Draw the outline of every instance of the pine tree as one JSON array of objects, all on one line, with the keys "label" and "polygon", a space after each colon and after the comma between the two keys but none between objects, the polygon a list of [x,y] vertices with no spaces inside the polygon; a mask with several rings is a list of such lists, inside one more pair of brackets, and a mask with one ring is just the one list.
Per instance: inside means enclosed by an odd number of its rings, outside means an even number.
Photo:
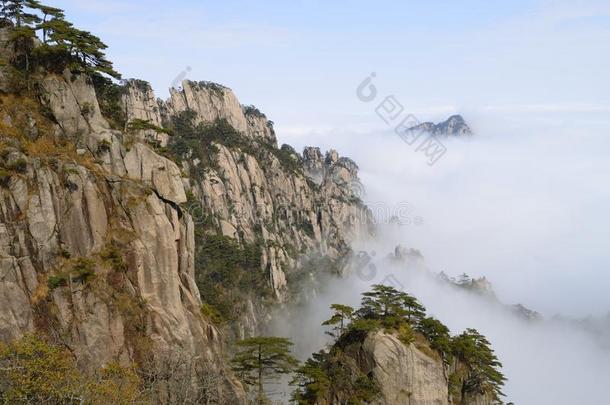
[{"label": "pine tree", "polygon": [[492,394],[496,399],[503,394],[500,388],[504,385],[505,377],[499,370],[502,365],[494,353],[488,340],[475,329],[467,329],[465,332],[453,338],[452,342],[453,354],[461,361],[467,365],[469,370],[467,377],[463,383],[465,392],[470,392],[482,394],[487,393]]},{"label": "pine tree", "polygon": [[297,386],[292,398],[297,404],[307,404],[315,402],[319,398],[323,398],[331,387],[331,381],[325,370],[326,364],[328,361],[329,354],[323,351],[312,354],[312,357],[307,360],[296,372],[295,378],[291,381],[291,385]]},{"label": "pine tree", "polygon": [[37,15],[30,12],[29,8],[30,2],[27,0],[5,0],[0,3],[0,18],[6,21],[10,21],[15,25],[11,31],[10,39],[13,42],[15,51],[19,57],[19,63],[25,72],[25,79],[29,84],[30,61],[30,57],[33,47],[33,40],[36,36],[35,30],[34,26],[41,21]]},{"label": "pine tree", "polygon": [[60,9],[44,5],[36,0],[0,0],[0,20],[11,23],[13,27],[11,37],[18,55],[22,56],[24,60],[23,66],[18,66],[28,75],[30,71],[30,61],[31,55],[34,50],[34,40],[38,31],[42,31],[42,41],[43,45],[36,50],[39,56],[52,57],[55,62],[59,59],[68,59],[72,69],[80,70],[87,74],[100,73],[107,75],[116,79],[120,79],[120,74],[114,70],[112,63],[107,59],[104,52],[107,47],[99,38],[89,32],[77,29],[69,22],[65,20],[64,12]]},{"label": "pine tree", "polygon": [[420,304],[414,297],[405,292],[399,291],[390,286],[380,285],[374,285],[371,291],[364,293],[361,307],[357,312],[358,316],[365,319],[380,319],[386,327],[396,327],[406,319],[409,322],[416,323],[425,316],[425,307]]},{"label": "pine tree", "polygon": [[438,320],[432,317],[426,317],[420,321],[416,328],[417,331],[423,334],[430,343],[432,348],[438,351],[445,362],[448,362],[451,354],[451,339],[448,328]]},{"label": "pine tree", "polygon": [[354,309],[350,306],[338,304],[332,304],[330,308],[334,311],[334,312],[330,319],[327,320],[322,323],[323,326],[334,326],[332,332],[325,332],[334,337],[340,337],[345,331],[348,324],[351,320],[354,313]]},{"label": "pine tree", "polygon": [[233,357],[232,362],[234,371],[240,376],[246,385],[257,386],[257,400],[258,404],[263,404],[266,398],[264,392],[263,386],[265,378],[274,378],[282,374],[287,374],[293,371],[299,363],[291,354],[290,351],[292,344],[289,339],[278,337],[254,337],[237,342],[236,344],[241,350]]},{"label": "pine tree", "polygon": [[64,19],[65,15],[63,10],[54,7],[48,6],[42,4],[36,0],[29,0],[28,5],[31,9],[39,10],[43,15],[40,22],[37,27],[37,30],[42,30],[43,36],[43,43],[47,43],[48,32],[50,31],[55,23]]}]

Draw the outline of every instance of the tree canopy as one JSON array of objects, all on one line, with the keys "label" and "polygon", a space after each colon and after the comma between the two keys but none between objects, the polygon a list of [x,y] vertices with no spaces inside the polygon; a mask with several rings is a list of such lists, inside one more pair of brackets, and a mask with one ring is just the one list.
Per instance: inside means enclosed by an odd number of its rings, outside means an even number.
[{"label": "tree canopy", "polygon": [[337,337],[341,336],[344,332],[348,324],[351,320],[353,316],[354,312],[353,308],[349,306],[340,304],[333,304],[329,307],[334,311],[332,317],[322,323],[323,326],[333,326],[332,332],[325,332],[332,336]]},{"label": "tree canopy", "polygon": [[246,385],[257,387],[257,403],[262,405],[265,401],[265,396],[263,386],[266,379],[272,379],[280,375],[292,372],[298,364],[298,361],[291,355],[290,350],[292,344],[289,339],[280,337],[255,337],[242,340],[237,342],[236,345],[239,349],[232,360],[233,369]]},{"label": "tree canopy", "polygon": [[[98,37],[89,32],[75,28],[72,23],[66,20],[63,10],[42,4],[35,0],[0,0],[0,20],[13,24],[11,39],[15,45],[16,50],[25,57],[25,63],[19,63],[20,67],[28,73],[31,69],[30,62],[32,55],[40,65],[44,65],[50,62],[55,63],[60,62],[73,70],[88,73],[101,73],[120,80],[120,74],[114,70],[112,63],[107,59],[104,52],[107,47]],[[34,47],[32,39],[36,37],[39,32],[42,43]]]},{"label": "tree canopy", "polygon": [[397,327],[405,320],[415,323],[422,319],[425,314],[425,307],[418,302],[417,299],[405,292],[397,290],[391,286],[381,285],[373,285],[371,291],[364,293],[360,309],[358,311],[359,317],[367,319],[374,319],[381,320],[385,327]]},{"label": "tree canopy", "polygon": [[500,362],[492,349],[489,341],[475,329],[467,329],[465,332],[453,338],[451,343],[454,355],[468,366],[467,376],[464,380],[464,391],[481,394],[490,393],[497,399],[503,395],[501,389],[506,379],[499,369],[503,366]]}]

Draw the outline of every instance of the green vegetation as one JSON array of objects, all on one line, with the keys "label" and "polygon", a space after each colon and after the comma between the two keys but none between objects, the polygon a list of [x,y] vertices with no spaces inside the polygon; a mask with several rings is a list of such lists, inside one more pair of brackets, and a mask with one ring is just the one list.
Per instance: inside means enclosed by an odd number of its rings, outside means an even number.
[{"label": "green vegetation", "polygon": [[462,385],[462,391],[475,394],[488,394],[497,400],[504,394],[500,391],[506,379],[499,370],[502,365],[491,348],[490,342],[482,335],[474,329],[467,329],[465,332],[453,338],[451,344],[453,352],[457,359],[467,365],[466,369],[462,371],[463,376]]},{"label": "green vegetation", "polygon": [[376,382],[369,376],[363,373],[357,366],[354,360],[343,350],[335,345],[329,352],[321,351],[312,355],[297,371],[291,384],[296,386],[292,399],[297,405],[311,405],[324,402],[325,398],[329,403],[331,398],[338,399],[340,404],[357,405],[365,405],[376,399],[379,393],[379,388]]},{"label": "green vegetation", "polygon": [[201,81],[197,82],[190,82],[191,85],[195,87],[203,88],[211,90],[216,93],[222,94],[226,90],[228,90],[228,88],[220,84],[214,82],[208,81]]},{"label": "green vegetation", "polygon": [[[196,281],[199,288],[202,300],[211,307],[207,312],[213,318],[224,321],[235,320],[243,310],[244,298],[254,291],[260,296],[264,297],[270,293],[270,287],[265,270],[261,268],[261,246],[257,243],[240,243],[236,240],[222,235],[206,235],[203,230],[198,230],[196,237],[196,255],[195,259],[196,271]],[[218,316],[212,315],[214,311]]]},{"label": "green vegetation", "polygon": [[454,362],[456,371],[449,376],[449,388],[454,398],[458,399],[465,393],[484,394],[498,401],[505,378],[499,370],[501,365],[486,339],[476,331],[472,329],[452,338],[447,327],[435,318],[426,316],[425,309],[416,299],[407,293],[386,285],[374,285],[371,291],[364,292],[359,310],[344,305],[336,304],[331,305],[332,317],[322,324],[331,327],[330,335],[336,338],[335,344],[327,351],[316,353],[298,369],[293,383],[297,388],[292,399],[301,405],[314,404],[329,398],[339,398],[346,404],[365,404],[374,399],[379,389],[371,376],[363,375],[352,356],[370,333],[380,331],[394,335],[405,345],[413,344],[421,351],[431,357],[441,360],[444,367]]},{"label": "green vegetation", "polygon": [[249,115],[257,118],[261,118],[266,119],[266,115],[259,110],[258,108],[253,105],[244,105],[246,106],[242,106],[243,111],[245,115]]},{"label": "green vegetation", "polygon": [[298,364],[297,360],[291,355],[290,350],[292,344],[289,339],[278,337],[254,337],[237,342],[236,345],[239,349],[232,360],[233,368],[236,373],[246,385],[257,387],[256,399],[256,403],[260,405],[267,402],[263,387],[265,380],[272,380],[280,375],[291,373]]},{"label": "green vegetation", "polygon": [[[260,162],[266,162],[273,156],[278,159],[283,168],[288,172],[302,172],[298,156],[292,148],[286,146],[278,149],[272,144],[251,139],[240,133],[225,119],[219,119],[212,123],[196,123],[196,113],[190,109],[177,114],[172,118],[169,128],[162,128],[164,132],[172,134],[167,147],[158,151],[178,163],[188,160],[191,164],[189,168],[194,179],[201,179],[209,169],[218,169],[217,158],[219,151],[217,145],[222,145],[233,150],[238,149],[243,153],[253,156]],[[192,164],[194,160],[197,164]]]},{"label": "green vegetation", "polygon": [[[160,127],[151,123],[150,120],[134,119],[127,124],[126,128],[127,132],[132,133],[139,131],[151,131],[158,135],[159,134],[163,134],[172,135],[172,131],[166,128]],[[150,133],[146,133],[146,142],[154,148],[160,151],[160,141],[155,137],[150,135]]]},{"label": "green vegetation", "polygon": [[112,80],[98,73],[92,73],[90,77],[96,93],[101,113],[107,120],[113,129],[122,130],[124,129],[127,123],[126,113],[122,107],[121,102],[121,98],[125,91],[125,86],[121,84],[117,84]]},{"label": "green vegetation", "polygon": [[352,319],[354,312],[353,308],[345,305],[337,304],[333,304],[329,307],[334,311],[330,319],[327,320],[322,323],[323,326],[333,326],[333,330],[326,333],[335,337],[340,337],[344,333],[347,326]]},{"label": "green vegetation", "polygon": [[429,341],[432,349],[436,350],[447,363],[451,361],[452,353],[452,343],[448,328],[438,320],[432,317],[426,317],[419,322],[416,329]]},{"label": "green vegetation", "polygon": [[78,370],[72,353],[62,347],[55,345],[36,335],[27,335],[7,345],[0,343],[0,404],[65,404],[69,405],[86,404],[103,404],[110,403],[123,405],[149,402],[143,394],[142,382],[132,367],[124,367],[113,361],[91,375],[85,375]]},{"label": "green vegetation", "polygon": [[226,321],[222,314],[216,308],[211,305],[207,303],[203,303],[200,311],[203,316],[217,326],[222,326]]},{"label": "green vegetation", "polygon": [[66,286],[72,283],[86,283],[95,276],[95,268],[96,264],[94,260],[87,258],[82,257],[67,261],[66,266],[68,269],[49,276],[47,283],[48,287],[52,290],[56,288]]},{"label": "green vegetation", "polygon": [[272,152],[278,159],[283,167],[288,171],[293,172],[298,174],[302,174],[303,172],[302,160],[300,156],[294,149],[291,145],[283,144],[279,150],[274,148]]},{"label": "green vegetation", "polygon": [[[8,22],[13,25],[10,39],[14,44],[17,55],[14,65],[22,74],[29,87],[30,74],[39,66],[51,71],[61,72],[64,68],[68,68],[73,72],[90,74],[99,73],[116,79],[120,78],[120,74],[114,70],[111,62],[107,60],[104,51],[107,47],[99,38],[89,32],[77,29],[71,23],[66,20],[62,10],[44,5],[35,0],[2,0],[0,4],[0,18],[5,24]],[[41,44],[35,47],[33,41],[40,34]]]},{"label": "green vegetation", "polygon": [[150,120],[134,119],[127,124],[127,130],[132,131],[151,130],[158,133],[163,133],[171,135],[171,130],[157,126],[151,123]]}]

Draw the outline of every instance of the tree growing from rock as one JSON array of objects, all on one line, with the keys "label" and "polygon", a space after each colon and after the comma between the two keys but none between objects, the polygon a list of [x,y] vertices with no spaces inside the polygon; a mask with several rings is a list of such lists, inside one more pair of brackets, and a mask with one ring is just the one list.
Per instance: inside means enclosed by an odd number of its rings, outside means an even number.
[{"label": "tree growing from rock", "polygon": [[334,311],[332,317],[322,323],[323,326],[333,326],[332,331],[326,333],[336,338],[342,335],[346,329],[349,323],[352,319],[354,312],[354,308],[346,305],[338,304],[332,304],[330,308]]},{"label": "tree growing from rock", "polygon": [[453,353],[458,359],[468,366],[463,383],[462,391],[477,394],[491,394],[497,401],[503,394],[501,389],[506,379],[499,369],[503,366],[500,362],[492,349],[489,341],[475,329],[467,329],[465,332],[453,338],[451,345],[453,349]]},{"label": "tree growing from rock", "polygon": [[414,297],[405,292],[396,289],[390,286],[380,285],[374,285],[371,291],[364,293],[361,306],[357,313],[359,317],[367,319],[376,319],[381,320],[385,327],[397,327],[405,320],[415,323],[422,319],[425,315],[425,307],[418,302]]},{"label": "tree growing from rock", "polygon": [[451,353],[451,337],[448,328],[440,321],[432,317],[426,317],[420,321],[416,328],[417,331],[424,335],[429,342],[432,348],[440,353],[443,360],[447,363],[450,359]]},{"label": "tree growing from rock", "polygon": [[[7,22],[13,25],[11,32],[11,39],[19,56],[25,60],[19,67],[25,72],[27,78],[32,69],[30,62],[33,56],[39,63],[44,65],[47,61],[51,65],[65,65],[71,69],[89,74],[96,73],[101,73],[120,80],[120,74],[114,70],[112,63],[106,57],[104,51],[107,47],[98,37],[88,32],[75,28],[72,23],[65,20],[64,12],[60,9],[42,4],[36,0],[0,0],[0,21]],[[42,44],[34,46],[37,31],[42,33]]]}]

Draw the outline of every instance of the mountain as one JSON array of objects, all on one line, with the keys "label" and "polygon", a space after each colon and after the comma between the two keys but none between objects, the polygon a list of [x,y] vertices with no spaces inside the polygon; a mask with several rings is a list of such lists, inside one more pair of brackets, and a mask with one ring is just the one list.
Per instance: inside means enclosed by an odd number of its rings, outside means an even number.
[{"label": "mountain", "polygon": [[424,122],[410,128],[411,131],[422,131],[430,134],[434,136],[455,136],[472,135],[472,131],[461,115],[453,115],[446,120],[437,124],[430,122]]},{"label": "mountain", "polygon": [[[300,154],[288,145],[278,145],[273,123],[254,106],[242,105],[230,88],[213,82],[184,80],[179,88],[170,89],[169,100],[158,100],[148,82],[132,79],[119,82],[98,38],[65,22],[61,10],[43,8],[45,18],[51,15],[53,24],[23,29],[12,24],[37,24],[35,17],[24,20],[21,8],[9,8],[17,15],[0,21],[0,313],[0,400],[9,403],[77,403],[248,404],[246,378],[235,374],[228,359],[234,352],[237,340],[263,334],[274,310],[314,295],[324,276],[342,277],[352,256],[351,242],[375,235],[371,211],[363,204],[357,163],[335,151],[308,147]],[[41,40],[34,34],[42,29],[46,35]],[[412,355],[410,346],[404,348],[405,357]]]},{"label": "mountain", "polygon": [[[0,28],[0,49],[7,49],[0,71],[0,248],[1,254],[0,313],[0,341],[9,342],[34,333],[69,351],[83,370],[94,370],[114,361],[159,371],[173,361],[180,370],[165,383],[171,385],[186,380],[201,387],[201,378],[178,364],[189,362],[193,368],[212,372],[216,396],[232,404],[244,403],[244,390],[225,362],[227,344],[232,340],[259,333],[271,307],[289,299],[298,280],[325,266],[341,273],[341,261],[349,252],[352,238],[371,232],[371,216],[350,185],[358,181],[356,165],[331,150],[324,158],[318,148],[309,149],[302,156],[286,145],[278,147],[272,123],[257,108],[241,106],[231,89],[214,83],[185,81],[166,101],[158,101],[147,82],[132,79],[119,84],[73,67],[39,66],[26,77],[19,72],[24,54],[10,43],[12,26]],[[318,167],[316,183],[308,177],[307,168]],[[43,46],[33,40],[31,48]]]}]

